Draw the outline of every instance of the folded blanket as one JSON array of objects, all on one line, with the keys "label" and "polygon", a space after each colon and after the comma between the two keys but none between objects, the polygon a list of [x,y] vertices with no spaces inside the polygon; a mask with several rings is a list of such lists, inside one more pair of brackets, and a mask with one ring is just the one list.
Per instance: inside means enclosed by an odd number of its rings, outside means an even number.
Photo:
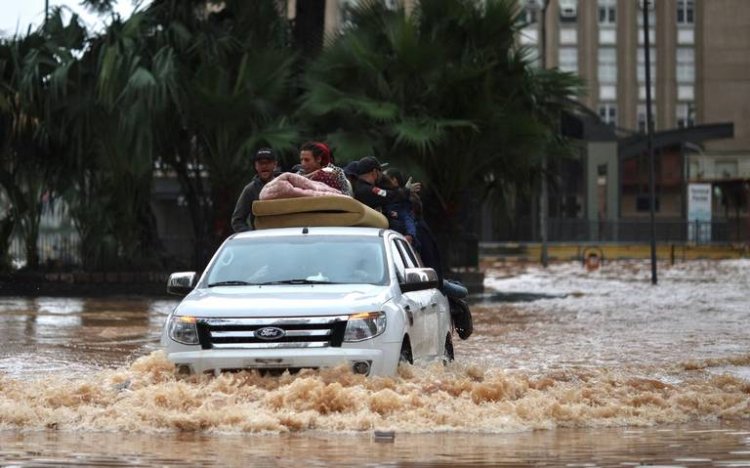
[{"label": "folded blanket", "polygon": [[303,176],[292,173],[282,173],[264,186],[259,195],[260,200],[307,197],[330,196],[345,196],[340,191],[335,189],[324,183],[310,180]]},{"label": "folded blanket", "polygon": [[337,189],[342,193],[351,196],[353,195],[351,186],[347,180],[346,176],[342,169],[336,166],[331,164],[304,176],[313,181],[322,182],[333,188]]}]

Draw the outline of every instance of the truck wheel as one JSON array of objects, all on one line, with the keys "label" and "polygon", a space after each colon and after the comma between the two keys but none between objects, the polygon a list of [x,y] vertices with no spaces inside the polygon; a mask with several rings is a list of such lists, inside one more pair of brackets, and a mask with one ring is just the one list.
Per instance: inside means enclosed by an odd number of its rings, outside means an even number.
[{"label": "truck wheel", "polygon": [[443,362],[446,364],[450,362],[454,361],[455,357],[454,353],[454,349],[452,341],[452,337],[450,333],[447,333],[444,347]]},{"label": "truck wheel", "polygon": [[402,343],[400,354],[399,363],[404,363],[413,364],[413,357],[409,339],[408,337],[405,337]]}]

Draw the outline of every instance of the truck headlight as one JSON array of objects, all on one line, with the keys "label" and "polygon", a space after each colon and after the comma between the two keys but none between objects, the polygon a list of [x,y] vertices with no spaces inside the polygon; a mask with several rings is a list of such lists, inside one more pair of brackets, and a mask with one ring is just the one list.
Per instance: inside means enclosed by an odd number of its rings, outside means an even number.
[{"label": "truck headlight", "polygon": [[354,314],[349,317],[344,336],[344,341],[351,342],[361,341],[375,337],[383,333],[386,327],[386,314],[382,311],[370,312]]},{"label": "truck headlight", "polygon": [[173,340],[180,343],[190,345],[195,345],[199,344],[198,334],[196,324],[196,318],[192,316],[179,316],[171,315],[169,319],[168,328],[168,336]]}]

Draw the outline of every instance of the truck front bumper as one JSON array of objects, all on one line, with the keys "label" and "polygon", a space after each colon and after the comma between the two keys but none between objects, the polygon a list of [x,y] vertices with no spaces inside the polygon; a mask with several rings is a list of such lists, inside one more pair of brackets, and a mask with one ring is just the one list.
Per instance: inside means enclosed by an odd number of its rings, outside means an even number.
[{"label": "truck front bumper", "polygon": [[344,364],[349,365],[355,373],[370,375],[392,375],[397,367],[400,350],[399,343],[380,349],[347,348],[295,349],[262,349],[254,350],[238,349],[179,351],[168,353],[168,359],[180,367],[185,366],[191,373],[218,372],[230,370],[255,369],[291,369],[333,367]]}]

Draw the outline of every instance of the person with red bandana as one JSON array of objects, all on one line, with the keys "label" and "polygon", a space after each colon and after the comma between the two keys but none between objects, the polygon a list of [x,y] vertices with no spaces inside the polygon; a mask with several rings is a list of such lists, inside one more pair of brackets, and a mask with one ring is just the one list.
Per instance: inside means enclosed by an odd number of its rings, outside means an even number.
[{"label": "person with red bandana", "polygon": [[329,147],[324,143],[312,141],[303,144],[300,150],[300,174],[314,181],[322,182],[329,186],[338,190],[343,194],[353,196],[352,188],[343,170],[334,164],[333,156]]}]

